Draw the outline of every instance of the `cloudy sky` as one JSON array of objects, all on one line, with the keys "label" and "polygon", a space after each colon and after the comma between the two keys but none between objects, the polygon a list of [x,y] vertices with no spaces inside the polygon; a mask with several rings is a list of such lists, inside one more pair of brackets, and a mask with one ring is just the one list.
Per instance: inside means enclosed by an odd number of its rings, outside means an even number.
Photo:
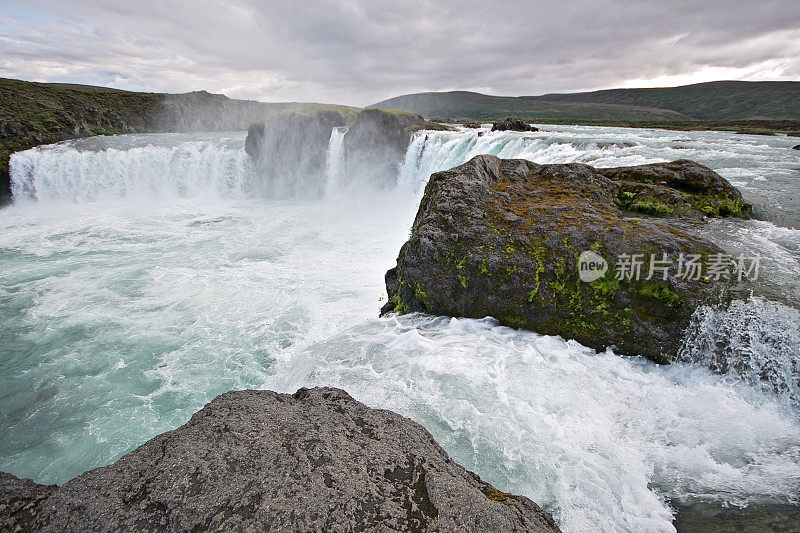
[{"label": "cloudy sky", "polygon": [[504,95],[525,95],[619,87],[665,86],[723,79],[766,80],[800,80],[800,0],[573,0],[457,0],[365,0],[293,1],[239,0],[2,0],[0,7],[0,76],[30,80],[86,83],[135,90],[175,92],[203,89],[232,97],[272,101],[323,101],[362,106],[404,93],[461,89]]}]

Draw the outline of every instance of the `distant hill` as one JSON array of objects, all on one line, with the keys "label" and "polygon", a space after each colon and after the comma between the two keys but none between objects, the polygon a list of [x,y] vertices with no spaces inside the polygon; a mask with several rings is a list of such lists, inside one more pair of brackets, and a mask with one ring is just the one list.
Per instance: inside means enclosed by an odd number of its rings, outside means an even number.
[{"label": "distant hill", "polygon": [[397,109],[417,113],[427,117],[447,117],[463,119],[491,120],[512,116],[540,122],[611,123],[714,121],[800,121],[800,82],[767,82],[721,81],[668,88],[614,89],[591,92],[534,96],[502,97],[464,91],[418,93],[396,97],[374,104],[368,107]]},{"label": "distant hill", "polygon": [[323,107],[350,109],[343,106],[301,103],[267,103],[231,99],[223,95],[199,91],[182,94],[132,92],[102,87],[70,84],[40,83],[0,78],[0,204],[10,196],[9,179],[9,155],[15,151],[27,149],[40,144],[52,143],[72,138],[106,134],[129,133],[219,131],[247,130],[250,124],[278,113],[290,111],[306,111]]}]

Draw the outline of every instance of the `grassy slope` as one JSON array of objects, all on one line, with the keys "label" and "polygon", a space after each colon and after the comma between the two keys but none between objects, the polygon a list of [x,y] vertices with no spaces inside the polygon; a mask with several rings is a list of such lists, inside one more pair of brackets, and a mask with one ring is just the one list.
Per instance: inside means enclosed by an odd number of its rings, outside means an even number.
[{"label": "grassy slope", "polygon": [[693,118],[703,120],[779,120],[783,119],[800,120],[800,82],[759,82],[721,81],[670,88],[630,89],[615,89],[586,93],[545,95],[540,98],[546,101],[557,102],[575,102],[610,103],[648,107],[659,107],[672,110]]},{"label": "grassy slope", "polygon": [[[0,196],[8,187],[8,157],[10,153],[44,143],[57,141],[81,134],[97,134],[144,130],[145,118],[159,103],[159,95],[144,93],[130,93],[108,89],[104,90],[23,82],[18,80],[0,79]],[[81,132],[81,124],[89,131]]]},{"label": "grassy slope", "polygon": [[[92,135],[165,131],[198,131],[203,129],[222,130],[246,129],[252,119],[261,118],[284,111],[329,107],[338,109],[342,106],[326,106],[322,104],[288,103],[269,104],[249,101],[231,100],[224,96],[198,92],[179,95],[134,92],[91,86],[64,84],[47,84],[0,78],[0,200],[9,195],[9,154],[41,144]],[[191,121],[194,109],[199,114],[207,114],[207,118]]]},{"label": "grassy slope", "polygon": [[719,126],[731,122],[729,129],[769,126],[768,122],[786,121],[785,127],[771,128],[787,130],[800,129],[800,82],[714,82],[673,88],[633,89],[617,89],[585,93],[516,97],[499,97],[464,91],[437,93],[423,93],[401,96],[378,103],[369,107],[392,107],[432,117],[448,117],[485,120],[516,116],[533,121],[591,124],[652,125],[706,128],[704,121]]},{"label": "grassy slope", "polygon": [[660,120],[671,119],[680,120],[689,118],[671,110],[648,108],[630,105],[602,104],[563,102],[545,102],[536,97],[498,97],[463,91],[455,91],[444,93],[423,93],[398,97],[375,104],[369,107],[386,108],[393,108],[416,113],[430,117],[451,117],[487,120],[511,116],[532,119],[569,120],[575,119],[600,120],[616,119],[631,120]]}]

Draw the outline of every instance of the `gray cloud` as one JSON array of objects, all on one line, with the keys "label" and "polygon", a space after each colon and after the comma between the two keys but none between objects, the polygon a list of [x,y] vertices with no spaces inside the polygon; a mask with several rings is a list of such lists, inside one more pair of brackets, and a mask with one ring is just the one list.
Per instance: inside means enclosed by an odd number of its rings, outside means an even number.
[{"label": "gray cloud", "polygon": [[245,0],[121,0],[5,0],[0,9],[0,75],[40,81],[63,81],[107,85],[126,89],[179,92],[202,89],[234,97],[274,101],[320,101],[362,105],[408,92],[462,89],[509,95],[535,94],[627,86],[671,85],[721,79],[797,79],[800,74],[800,5],[794,0],[625,1],[597,0],[558,1],[464,0],[458,1],[404,0],[290,2]]}]

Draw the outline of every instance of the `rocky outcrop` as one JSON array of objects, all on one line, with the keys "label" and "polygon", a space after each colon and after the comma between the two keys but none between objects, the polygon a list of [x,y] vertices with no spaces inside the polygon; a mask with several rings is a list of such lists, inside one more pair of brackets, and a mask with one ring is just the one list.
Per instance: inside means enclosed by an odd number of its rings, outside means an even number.
[{"label": "rocky outcrop", "polygon": [[56,485],[43,485],[35,483],[28,479],[20,479],[10,474],[0,472],[0,531],[31,531],[36,523],[40,505],[58,489]]},{"label": "rocky outcrop", "polygon": [[538,131],[538,128],[532,126],[524,120],[519,118],[507,118],[504,120],[493,123],[492,131],[505,131],[509,130],[516,131]]},{"label": "rocky outcrop", "polygon": [[318,196],[326,190],[326,157],[333,128],[340,127],[346,132],[342,141],[343,173],[350,185],[380,187],[395,186],[399,169],[413,133],[423,129],[445,129],[443,125],[427,121],[418,115],[392,110],[366,109],[362,111],[343,113],[324,110],[306,114],[284,114],[250,127],[246,143],[246,150],[253,160],[262,179],[268,196]]},{"label": "rocky outcrop", "polygon": [[87,472],[60,487],[43,486],[5,474],[0,477],[0,523],[6,529],[61,532],[78,531],[342,531],[538,532],[559,531],[550,517],[528,498],[503,493],[453,462],[423,427],[390,411],[370,409],[336,388],[301,389],[292,395],[261,391],[228,392],[216,398],[179,428],[156,437],[111,465]]},{"label": "rocky outcrop", "polygon": [[345,126],[345,117],[339,112],[326,110],[307,114],[291,113],[278,115],[271,120],[250,125],[245,147],[255,165],[261,179],[262,195],[272,197],[319,196],[325,189],[326,156],[333,127]]},{"label": "rocky outcrop", "polygon": [[[620,354],[640,354],[659,362],[669,362],[677,353],[683,333],[697,305],[716,301],[735,287],[688,270],[677,272],[681,256],[699,255],[695,262],[705,266],[721,250],[703,238],[679,228],[675,222],[687,218],[699,221],[709,215],[749,216],[749,207],[736,189],[710,169],[689,161],[600,170],[583,164],[540,165],[524,160],[502,160],[492,156],[478,156],[465,164],[430,176],[408,241],[402,246],[396,267],[386,273],[386,286],[390,299],[381,312],[418,312],[479,318],[492,315],[505,325],[571,338],[598,350],[614,345]],[[584,256],[583,267],[596,272],[578,272],[582,252],[595,254]],[[661,263],[664,253],[671,264]]]},{"label": "rocky outcrop", "polygon": [[688,160],[679,160],[674,162],[602,169],[597,169],[598,173],[619,183],[614,202],[623,209],[655,215],[671,217],[703,217],[732,216],[748,219],[752,216],[752,206],[744,200],[739,190],[732,186],[729,182],[707,167]]},{"label": "rocky outcrop", "polygon": [[440,124],[426,121],[419,115],[393,110],[365,109],[349,118],[347,132],[344,137],[345,162],[348,179],[357,184],[375,184],[386,187],[396,185],[399,166],[403,163],[406,150],[414,132],[425,129],[442,129]]}]

